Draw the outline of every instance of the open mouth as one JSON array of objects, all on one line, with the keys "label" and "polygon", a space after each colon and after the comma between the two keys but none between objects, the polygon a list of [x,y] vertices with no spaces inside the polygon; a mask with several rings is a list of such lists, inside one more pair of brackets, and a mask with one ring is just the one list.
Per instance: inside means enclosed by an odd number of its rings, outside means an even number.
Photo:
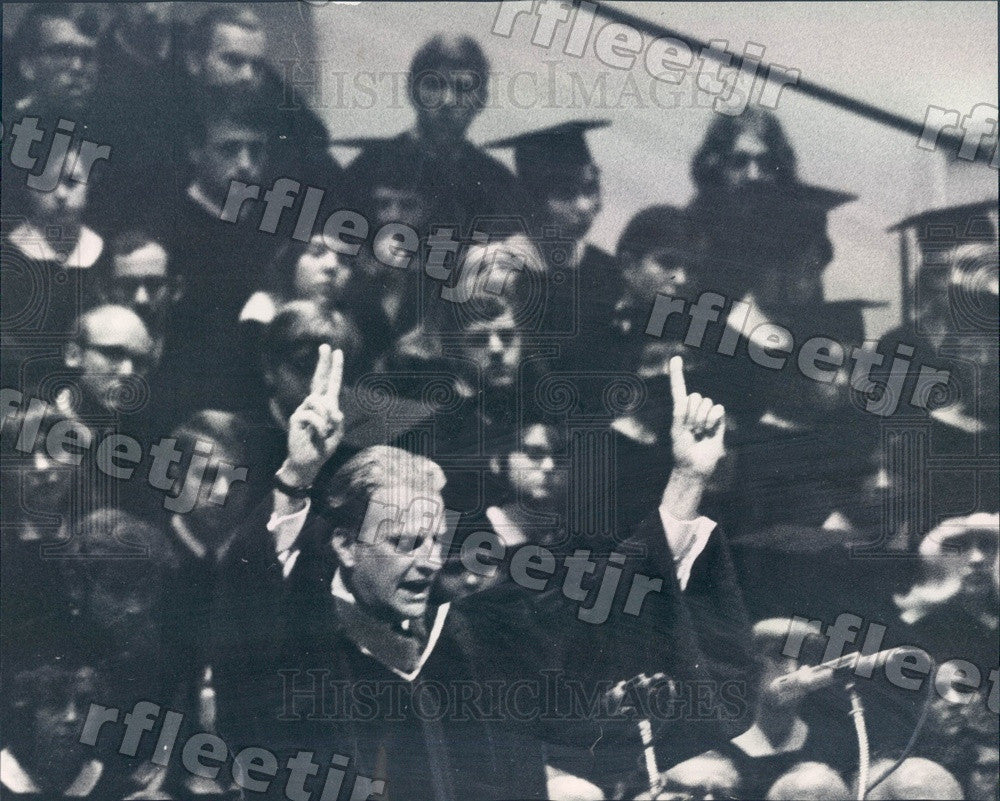
[{"label": "open mouth", "polygon": [[431,585],[428,581],[417,579],[402,582],[399,586],[400,589],[417,599],[426,598],[429,594]]}]

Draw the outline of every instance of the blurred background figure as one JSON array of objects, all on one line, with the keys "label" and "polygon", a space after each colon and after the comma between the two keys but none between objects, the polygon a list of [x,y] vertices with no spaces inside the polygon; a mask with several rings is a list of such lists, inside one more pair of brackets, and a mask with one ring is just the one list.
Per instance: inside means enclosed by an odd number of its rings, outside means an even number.
[{"label": "blurred background figure", "polygon": [[998,606],[1000,599],[1000,554],[997,549],[1000,536],[1000,515],[978,513],[965,517],[944,520],[925,536],[918,551],[923,575],[908,592],[895,598],[901,621],[908,626],[906,640],[928,652],[939,664],[953,658],[971,661],[984,670],[997,664]]},{"label": "blurred background figure", "polygon": [[[208,101],[202,108],[209,109],[222,103],[248,111],[266,126],[273,161],[268,184],[276,177],[288,177],[301,183],[325,189],[340,189],[341,169],[329,152],[329,135],[323,123],[292,84],[277,73],[267,58],[268,42],[261,20],[253,9],[243,4],[220,5],[210,9],[191,24],[182,55],[183,76],[173,84],[175,110],[183,117],[191,113],[190,98],[204,96]],[[292,219],[301,206],[297,203],[288,213]]]},{"label": "blurred background figure", "polygon": [[[958,782],[950,772],[935,762],[924,758],[912,757],[907,759],[883,782],[872,789],[866,797],[875,801],[957,801],[962,801],[965,796]],[[871,766],[871,776],[880,776],[895,760],[883,759],[874,761]]]},{"label": "blurred background figure", "polygon": [[0,756],[0,784],[5,798],[72,797],[105,798],[110,794],[139,788],[120,786],[107,775],[104,765],[91,747],[81,744],[80,737],[90,703],[104,700],[99,674],[90,666],[76,666],[57,662],[40,664],[18,672],[8,686],[9,697],[4,701],[4,746]]},{"label": "blurred background figure", "polygon": [[386,164],[412,164],[427,180],[424,197],[434,204],[425,211],[428,224],[456,228],[458,237],[468,236],[471,223],[478,218],[518,214],[521,210],[513,178],[506,168],[470,142],[467,137],[469,126],[482,110],[488,99],[489,63],[481,47],[473,38],[464,35],[438,34],[422,45],[415,54],[410,65],[407,86],[416,119],[413,127],[391,139],[367,143],[361,153],[347,168],[344,179],[347,186],[375,189]]},{"label": "blurred background figure", "polygon": [[164,418],[160,430],[167,431],[197,410],[205,408],[234,409],[241,401],[242,387],[253,373],[253,362],[241,348],[239,316],[281,241],[278,236],[260,231],[253,215],[229,223],[221,219],[222,208],[232,180],[259,185],[271,163],[267,132],[251,112],[223,108],[203,119],[188,134],[188,158],[192,173],[158,221],[158,237],[170,256],[171,268],[186,290],[173,312],[166,337],[161,375],[155,391],[163,399]]},{"label": "blurred background figure", "polygon": [[99,20],[90,13],[79,13],[68,3],[47,3],[33,5],[27,10],[11,40],[11,64],[16,66],[16,74],[5,77],[4,108],[3,118],[8,121],[31,115],[40,118],[40,127],[52,132],[58,119],[64,118],[81,126],[76,134],[83,134],[87,127],[83,119],[96,111],[91,104],[98,77],[98,56],[97,39]]},{"label": "blurred background figure", "polygon": [[572,370],[590,367],[596,344],[605,331],[611,315],[611,305],[620,293],[620,271],[611,255],[587,241],[586,237],[602,207],[600,171],[586,142],[586,132],[610,126],[610,120],[575,120],[490,143],[491,148],[513,148],[518,181],[525,199],[524,208],[528,210],[528,233],[541,253],[545,267],[542,277],[543,309],[537,332],[561,338],[560,361]]},{"label": "blurred background figure", "polygon": [[847,786],[837,772],[823,763],[806,762],[798,765],[777,780],[767,793],[766,801],[848,801],[852,796]]},{"label": "blurred background figure", "polygon": [[[0,599],[5,613],[0,618],[0,629],[4,643],[3,680],[8,687],[15,671],[27,665],[54,658],[64,658],[72,651],[71,639],[79,612],[78,606],[68,592],[57,556],[69,540],[78,522],[78,496],[84,488],[81,483],[81,470],[73,464],[57,460],[58,451],[47,447],[48,434],[56,424],[69,424],[69,419],[52,408],[30,408],[13,414],[4,420],[2,441],[3,467],[0,544]],[[22,436],[28,436],[27,442],[19,443]]]},{"label": "blurred background figure", "polygon": [[121,426],[130,421],[132,435],[144,435],[144,417],[147,421],[150,411],[145,404],[149,399],[149,389],[145,379],[156,364],[156,346],[141,318],[127,306],[100,304],[83,313],[77,320],[75,337],[65,345],[64,364],[74,374],[77,384],[75,391],[67,387],[55,396],[55,407],[86,422],[118,422]]},{"label": "blurred background figure", "polygon": [[44,190],[10,178],[4,182],[4,216],[2,228],[3,270],[0,274],[0,317],[9,354],[3,364],[4,385],[32,391],[41,379],[31,368],[21,369],[30,357],[37,357],[47,344],[56,349],[71,335],[73,322],[94,298],[96,281],[107,260],[104,239],[85,222],[95,173],[75,149],[68,152]]},{"label": "blurred background figure", "polygon": [[[754,652],[762,667],[758,677],[754,723],[750,729],[732,740],[722,752],[733,761],[740,776],[740,786],[736,798],[763,798],[773,786],[792,786],[807,798],[831,775],[837,776],[837,788],[843,783],[838,773],[853,766],[852,757],[845,758],[834,744],[842,741],[833,724],[842,699],[838,696],[828,705],[823,693],[808,697],[799,692],[780,690],[771,685],[775,680],[796,670],[804,664],[816,664],[819,660],[823,641],[820,628],[792,618],[772,618],[759,621],[752,627]],[[787,656],[782,651],[792,641],[799,642],[801,651],[795,656]],[[804,763],[814,766],[806,771],[798,767]],[[811,708],[811,716],[803,717],[805,707]],[[821,728],[817,723],[824,721],[829,725]],[[786,777],[786,784],[778,784]]]}]

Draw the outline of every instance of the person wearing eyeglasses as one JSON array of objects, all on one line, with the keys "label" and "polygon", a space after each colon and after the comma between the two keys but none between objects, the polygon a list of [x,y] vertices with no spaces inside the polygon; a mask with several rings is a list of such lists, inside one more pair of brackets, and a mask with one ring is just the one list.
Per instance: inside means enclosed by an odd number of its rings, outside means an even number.
[{"label": "person wearing eyeglasses", "polygon": [[56,394],[55,404],[57,409],[86,419],[90,416],[107,421],[120,413],[136,412],[137,399],[145,393],[144,380],[155,363],[155,346],[141,318],[128,307],[103,303],[83,313],[74,324],[75,334],[64,348],[64,364],[76,376],[76,389],[68,387]]},{"label": "person wearing eyeglasses", "polygon": [[[76,122],[87,110],[96,84],[98,67],[97,54],[96,21],[89,16],[77,15],[68,3],[35,4],[24,16],[12,39],[13,59],[16,68],[13,110],[18,116],[31,114],[55,120],[62,116]],[[5,109],[4,119],[11,118]]]}]

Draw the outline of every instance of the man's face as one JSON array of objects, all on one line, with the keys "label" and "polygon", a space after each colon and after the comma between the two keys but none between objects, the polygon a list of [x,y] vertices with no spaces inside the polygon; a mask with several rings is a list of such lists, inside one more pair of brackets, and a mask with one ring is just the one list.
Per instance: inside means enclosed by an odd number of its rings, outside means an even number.
[{"label": "man's face", "polygon": [[[185,516],[185,520],[196,535],[212,551],[223,544],[232,530],[243,518],[248,510],[248,486],[246,481],[233,479],[227,469],[220,469],[223,464],[233,468],[246,466],[246,458],[224,442],[206,437],[199,437],[199,441],[210,446],[209,461],[200,481],[193,508]],[[176,493],[180,494],[185,476],[182,472],[176,476]]]},{"label": "man's face", "polygon": [[130,307],[149,325],[162,319],[169,305],[172,294],[167,272],[167,254],[162,246],[153,241],[130,253],[113,257],[112,277],[104,291],[108,301]]},{"label": "man's face", "polygon": [[226,197],[233,181],[240,181],[246,184],[259,184],[263,176],[267,153],[267,141],[264,133],[231,121],[218,121],[208,125],[204,144],[193,153],[199,180],[210,194],[219,199]]},{"label": "man's face", "polygon": [[102,408],[113,412],[134,393],[132,382],[145,376],[153,366],[155,347],[141,319],[131,311],[117,307],[111,307],[95,314],[82,332],[80,344],[73,344],[71,367],[78,368],[81,387],[90,400]]},{"label": "man's face", "polygon": [[509,388],[515,384],[522,353],[522,340],[512,313],[508,311],[493,320],[472,323],[465,328],[461,350],[465,359],[471,362],[482,376],[488,386],[496,388]]},{"label": "man's face", "polygon": [[342,297],[351,278],[353,270],[345,255],[341,254],[330,248],[322,234],[317,234],[310,241],[296,263],[293,286],[297,298],[314,300],[322,304],[334,302]]},{"label": "man's face", "polygon": [[95,694],[93,671],[87,667],[74,672],[64,671],[63,686],[52,687],[53,692],[40,701],[34,712],[34,756],[38,764],[52,766],[54,775],[65,774],[82,761],[83,750],[79,741],[81,728],[85,714]]},{"label": "man's face", "polygon": [[243,92],[253,92],[259,90],[263,81],[265,58],[266,38],[264,32],[230,24],[220,24],[215,27],[208,47],[201,59],[199,69],[202,80],[206,86],[215,89],[237,90]]},{"label": "man's face", "polygon": [[652,303],[658,292],[672,297],[684,297],[691,274],[689,266],[690,260],[673,248],[663,247],[650,250],[637,259],[630,260],[623,270],[623,275],[628,291],[636,301]]},{"label": "man's face", "polygon": [[380,185],[375,187],[373,192],[375,220],[379,226],[392,222],[406,224],[417,230],[421,230],[428,214],[428,203],[424,196],[418,191],[414,189],[397,188]]},{"label": "man's face", "polygon": [[47,104],[70,110],[83,109],[91,97],[97,77],[96,41],[80,31],[73,21],[61,18],[48,18],[41,21],[39,29],[39,39],[37,51],[26,55],[21,61],[21,73],[32,89]]},{"label": "man's face", "polygon": [[509,485],[520,501],[536,506],[555,504],[565,491],[565,474],[557,469],[555,459],[557,433],[554,428],[541,424],[530,425],[524,432],[519,447],[508,455],[507,478]]},{"label": "man's face", "polygon": [[64,229],[66,235],[70,235],[80,224],[82,215],[86,207],[88,195],[88,177],[80,160],[72,153],[67,156],[65,165],[55,187],[49,191],[40,191],[27,187],[26,195],[31,215],[38,224],[54,228]]},{"label": "man's face", "polygon": [[[365,519],[355,541],[345,546],[336,534],[334,543],[347,574],[346,580],[358,603],[377,613],[399,619],[410,619],[422,616],[427,610],[432,585],[443,564],[442,538],[446,530],[443,499],[439,492],[396,487],[378,489],[372,496]],[[396,512],[403,509],[397,520]]]},{"label": "man's face", "polygon": [[743,131],[737,138],[730,152],[725,158],[722,165],[722,177],[726,184],[733,188],[737,188],[761,181],[772,181],[775,176],[775,168],[774,159],[768,146],[755,131]]},{"label": "man's face", "polygon": [[961,599],[977,610],[984,605],[994,611],[1000,591],[1000,551],[998,551],[998,536],[996,531],[982,530],[971,530],[948,539],[946,546],[946,557],[952,570],[961,583]]},{"label": "man's face", "polygon": [[484,100],[483,77],[469,69],[453,69],[444,68],[426,72],[414,78],[415,83],[413,95],[420,128],[436,141],[457,144],[463,140],[469,127],[482,108]]},{"label": "man's face", "polygon": [[593,164],[580,168],[571,168],[571,172],[552,183],[546,196],[545,205],[547,224],[557,229],[561,236],[576,240],[582,239],[590,229],[602,206],[601,190],[598,169]]}]

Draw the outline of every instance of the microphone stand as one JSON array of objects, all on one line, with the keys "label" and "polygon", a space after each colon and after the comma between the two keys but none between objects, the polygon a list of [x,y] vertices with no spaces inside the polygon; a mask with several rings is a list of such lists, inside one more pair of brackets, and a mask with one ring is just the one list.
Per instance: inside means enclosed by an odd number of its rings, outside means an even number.
[{"label": "microphone stand", "polygon": [[849,713],[853,721],[858,743],[859,763],[857,801],[864,801],[867,792],[870,767],[870,749],[864,715],[864,708],[859,695],[852,679],[845,684],[845,689],[849,696],[851,708]]}]

